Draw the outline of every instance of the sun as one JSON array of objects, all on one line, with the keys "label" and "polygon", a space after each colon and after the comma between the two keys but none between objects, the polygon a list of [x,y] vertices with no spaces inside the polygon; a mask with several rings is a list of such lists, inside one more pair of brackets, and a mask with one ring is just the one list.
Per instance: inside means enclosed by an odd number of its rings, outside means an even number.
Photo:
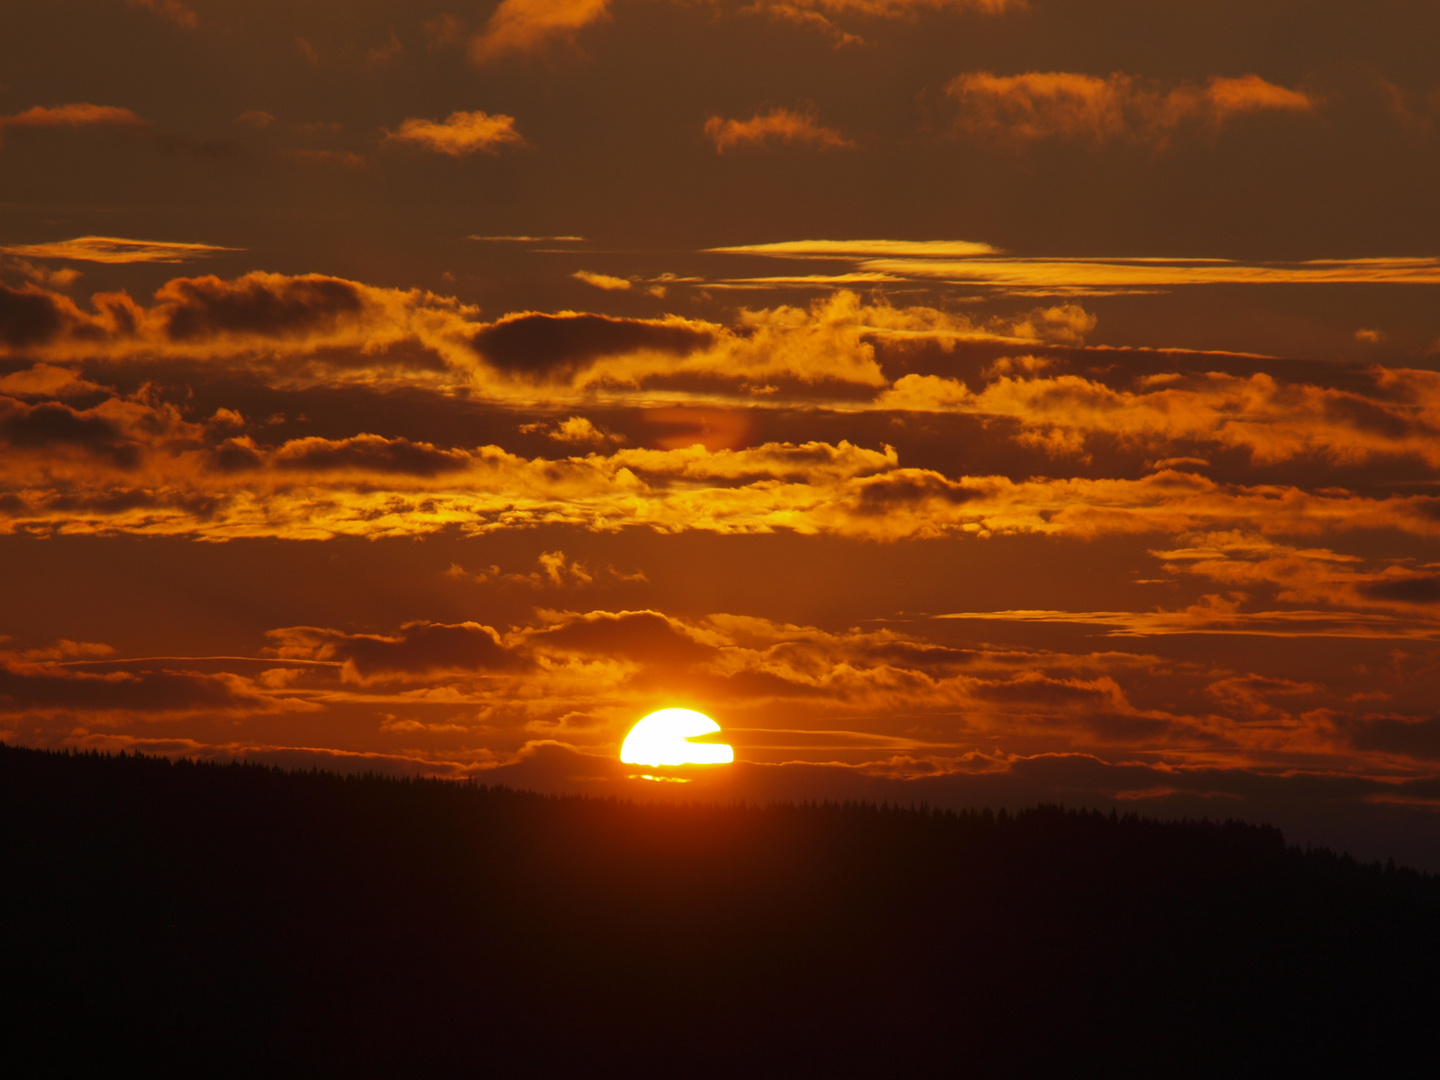
[{"label": "sun", "polygon": [[716,721],[696,711],[680,708],[668,708],[650,714],[637,723],[625,738],[620,751],[620,760],[625,763],[658,766],[671,766],[693,764],[726,764],[734,761],[733,747],[725,744],[690,742],[692,738],[721,731]]}]

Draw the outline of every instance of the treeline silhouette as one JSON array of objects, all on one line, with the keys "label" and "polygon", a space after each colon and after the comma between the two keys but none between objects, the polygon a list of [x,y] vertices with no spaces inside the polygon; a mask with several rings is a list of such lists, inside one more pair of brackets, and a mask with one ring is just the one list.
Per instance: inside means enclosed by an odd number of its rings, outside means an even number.
[{"label": "treeline silhouette", "polygon": [[7,1074],[498,1076],[1186,1076],[1380,1074],[1403,1063],[1433,1060],[1440,1001],[1440,878],[1286,845],[1276,829],[1231,822],[1170,823],[1045,806],[1014,814],[850,805],[653,805],[522,793],[477,785],[0,747],[3,925],[0,1067]]}]

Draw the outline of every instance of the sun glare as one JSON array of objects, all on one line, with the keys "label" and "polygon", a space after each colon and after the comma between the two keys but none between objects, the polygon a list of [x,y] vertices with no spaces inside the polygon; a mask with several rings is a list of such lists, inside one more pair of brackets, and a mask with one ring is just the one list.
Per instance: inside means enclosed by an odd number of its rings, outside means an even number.
[{"label": "sun glare", "polygon": [[696,711],[680,708],[668,708],[649,714],[632,728],[621,746],[620,761],[629,764],[660,766],[672,766],[692,764],[721,764],[734,762],[733,748],[726,744],[691,742],[693,738],[721,731],[716,721]]}]

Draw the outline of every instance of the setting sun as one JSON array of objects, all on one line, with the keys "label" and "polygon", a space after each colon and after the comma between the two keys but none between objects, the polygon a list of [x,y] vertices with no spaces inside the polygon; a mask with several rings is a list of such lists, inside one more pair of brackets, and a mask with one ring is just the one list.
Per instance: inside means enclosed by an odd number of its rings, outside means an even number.
[{"label": "setting sun", "polygon": [[710,718],[696,711],[680,708],[668,708],[649,714],[632,728],[621,747],[620,760],[625,763],[658,766],[670,766],[692,764],[722,764],[734,762],[733,748],[727,744],[695,743],[691,739],[721,731],[720,726]]}]

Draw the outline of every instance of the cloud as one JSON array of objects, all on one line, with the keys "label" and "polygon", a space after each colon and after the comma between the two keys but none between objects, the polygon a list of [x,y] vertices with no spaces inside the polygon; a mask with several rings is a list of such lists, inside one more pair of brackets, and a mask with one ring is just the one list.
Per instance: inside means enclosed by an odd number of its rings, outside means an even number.
[{"label": "cloud", "polygon": [[918,241],[874,240],[841,241],[823,240],[801,240],[711,248],[706,251],[720,253],[770,255],[785,257],[858,259],[869,257],[964,257],[996,254],[997,250],[988,244],[969,241]]},{"label": "cloud", "polygon": [[515,119],[509,115],[456,111],[441,123],[413,118],[404,121],[398,131],[386,133],[386,142],[412,145],[456,158],[479,152],[494,154],[506,148],[526,145],[525,141],[515,128]]},{"label": "cloud", "polygon": [[[563,523],[606,532],[632,526],[669,532],[763,533],[781,531],[887,541],[958,535],[1033,534],[1057,536],[1175,535],[1239,528],[1266,537],[1388,528],[1419,537],[1440,537],[1440,513],[1430,495],[1363,496],[1331,488],[1318,493],[1291,486],[1222,484],[1193,474],[1165,470],[1139,479],[1014,479],[992,475],[951,477],[934,470],[902,466],[894,450],[870,450],[845,442],[767,443],[738,450],[708,450],[694,437],[670,449],[626,448],[564,459],[526,458],[493,446],[448,449],[404,439],[365,435],[345,439],[299,438],[272,448],[216,430],[184,420],[173,406],[156,407],[141,400],[113,399],[82,413],[58,403],[5,405],[13,451],[0,466],[0,491],[18,492],[0,506],[0,528],[229,537],[420,536],[450,527],[478,533]],[[81,456],[62,469],[48,448],[69,448]],[[138,469],[128,482],[109,470]]]},{"label": "cloud", "polygon": [[195,29],[199,24],[199,19],[196,13],[178,0],[126,0],[130,6],[146,9],[184,28]]},{"label": "cloud", "polygon": [[287,708],[243,677],[229,673],[210,674],[142,661],[125,668],[106,663],[107,670],[94,672],[75,666],[75,657],[92,658],[114,652],[109,646],[61,641],[55,648],[42,650],[0,650],[0,715],[85,717],[105,722],[119,715],[164,718],[201,713],[265,713]]},{"label": "cloud", "polygon": [[81,411],[60,403],[50,402],[29,405],[0,396],[0,443],[16,450],[48,451],[56,448],[73,447],[101,456],[120,468],[130,468],[138,463],[141,451],[138,443],[128,438],[113,415],[107,417],[103,408]]},{"label": "cloud", "polygon": [[[1001,288],[1029,294],[1104,294],[1108,291],[1138,291],[1206,284],[1310,284],[1345,283],[1440,284],[1440,257],[1377,257],[1296,261],[1250,262],[1216,258],[1084,257],[1057,258],[1004,256],[988,245],[964,241],[792,241],[714,248],[713,252],[811,261],[823,259],[848,262],[860,273],[878,281],[944,281],[956,284]],[[759,277],[732,281],[760,283],[804,279]]]},{"label": "cloud", "polygon": [[422,24],[425,31],[429,49],[432,51],[460,44],[464,41],[464,29],[460,19],[450,14],[440,14]]},{"label": "cloud", "polygon": [[404,54],[404,47],[392,30],[386,42],[382,45],[369,49],[366,54],[366,62],[372,66],[383,66],[388,64],[397,57]]},{"label": "cloud", "polygon": [[0,246],[0,252],[32,258],[69,260],[113,264],[148,263],[179,263],[216,254],[245,250],[206,244],[140,240],[112,237],[86,236],[63,241],[36,244]]},{"label": "cloud", "polygon": [[17,129],[76,128],[102,126],[145,127],[149,124],[127,108],[94,105],[89,103],[73,103],[52,107],[36,106],[15,115],[0,117],[0,139],[8,130]]},{"label": "cloud", "polygon": [[[470,41],[469,54],[472,61],[483,65],[509,55],[537,52],[558,42],[573,43],[581,30],[610,18],[610,0],[502,0],[481,32]],[[759,13],[780,20],[811,26],[836,39],[837,44],[858,43],[861,39],[834,26],[831,16],[854,16],[862,18],[909,19],[922,10],[961,9],[996,15],[1008,10],[1023,10],[1027,5],[1025,0],[758,0],[739,9],[742,14]]]},{"label": "cloud", "polygon": [[570,275],[575,279],[600,289],[610,291],[623,291],[632,289],[632,282],[627,279],[579,270]]},{"label": "cloud", "polygon": [[1357,750],[1376,751],[1427,761],[1440,760],[1440,716],[1421,719],[1382,718],[1355,722],[1348,726],[1350,740]]},{"label": "cloud", "polygon": [[921,10],[972,10],[985,14],[997,15],[1010,10],[1025,10],[1028,6],[1026,0],[756,0],[741,9],[742,13],[763,13],[771,18],[817,29],[831,37],[838,46],[863,44],[864,39],[842,29],[833,22],[832,18],[851,16],[866,19],[914,19]]},{"label": "cloud", "polygon": [[1375,613],[1297,609],[1242,611],[1238,601],[1207,594],[1199,603],[1180,610],[1141,612],[1105,611],[1021,610],[947,613],[935,617],[945,619],[1106,627],[1108,637],[1142,637],[1193,634],[1291,638],[1327,638],[1440,640],[1440,621],[1405,619]]},{"label": "cloud", "polygon": [[857,145],[836,130],[820,125],[814,112],[798,112],[781,107],[743,121],[712,116],[704,124],[704,134],[714,143],[717,153],[744,147],[760,147],[772,142],[803,143],[822,149],[852,149]]},{"label": "cloud", "polygon": [[679,317],[628,319],[578,312],[521,312],[483,323],[476,308],[421,290],[381,289],[331,276],[252,273],[227,281],[214,276],[175,278],[161,287],[147,307],[123,293],[97,293],[87,311],[68,297],[33,286],[0,287],[0,348],[52,362],[164,356],[267,366],[278,375],[371,383],[396,379],[479,391],[496,400],[536,403],[594,402],[599,394],[625,400],[641,390],[671,395],[671,403],[693,402],[698,392],[747,400],[775,392],[777,379],[810,394],[839,393],[852,403],[889,385],[876,357],[876,342],[930,341],[944,349],[963,341],[1075,341],[1090,319],[1079,308],[1059,307],[981,326],[964,315],[921,307],[899,308],[842,291],[803,307],[743,310],[735,327]]},{"label": "cloud", "polygon": [[962,382],[933,375],[906,374],[877,398],[877,406],[922,411],[960,412],[1011,418],[1030,431],[1064,433],[1062,444],[1080,448],[1088,437],[1102,435],[1139,445],[1193,441],[1246,450],[1255,462],[1268,464],[1307,456],[1353,465],[1378,457],[1413,457],[1440,468],[1440,375],[1426,371],[1378,368],[1370,370],[1371,392],[1283,382],[1264,372],[1243,376],[1212,372],[1190,375],[1175,374],[1135,389],[1116,389],[1096,380],[1068,374],[1027,378],[1002,375],[974,393]]},{"label": "cloud", "polygon": [[324,149],[293,149],[284,152],[284,156],[300,162],[315,163],[342,166],[348,168],[360,168],[370,163],[364,155],[351,151],[340,151]]},{"label": "cloud", "polygon": [[470,41],[469,56],[473,62],[483,64],[510,54],[532,52],[557,40],[572,41],[579,30],[609,17],[610,0],[502,0],[488,21],[484,30]]},{"label": "cloud", "polygon": [[473,346],[491,363],[505,371],[544,374],[564,369],[572,370],[598,357],[643,351],[673,355],[691,353],[714,342],[713,335],[706,329],[696,328],[677,320],[637,320],[568,312],[551,315],[530,312],[509,315],[477,332]]},{"label": "cloud", "polygon": [[548,437],[558,442],[589,446],[604,446],[625,442],[624,437],[603,431],[588,418],[583,416],[572,416],[557,424],[549,425],[542,423],[522,425],[519,430],[526,433],[543,430]]},{"label": "cloud", "polygon": [[562,613],[551,616],[558,625],[534,631],[528,638],[529,647],[548,652],[558,651],[672,666],[685,666],[710,658],[714,653],[714,647],[696,639],[681,622],[654,611],[617,612],[601,612],[581,613]]},{"label": "cloud", "polygon": [[1099,144],[1125,138],[1163,146],[1172,133],[1187,123],[1219,128],[1237,116],[1264,111],[1311,112],[1321,103],[1319,97],[1273,84],[1253,74],[1232,78],[1213,76],[1204,84],[1181,84],[1167,90],[1119,72],[1103,78],[1079,73],[1034,71],[1012,76],[998,76],[984,71],[961,74],[945,88],[959,106],[958,124],[964,131],[1018,144],[1049,138],[1083,139]]},{"label": "cloud", "polygon": [[1165,288],[1188,285],[1225,284],[1358,284],[1363,283],[1440,284],[1440,259],[1420,257],[1256,263],[1223,260],[1147,259],[972,259],[968,260],[866,259],[859,264],[867,269],[904,278],[933,278],[960,284],[988,285],[1018,289],[1054,288],[1073,290]]},{"label": "cloud", "polygon": [[18,397],[32,396],[58,398],[94,393],[103,390],[100,386],[83,378],[74,369],[46,364],[42,362],[28,369],[16,370],[0,378],[0,394]]},{"label": "cloud", "polygon": [[461,452],[441,450],[428,443],[416,443],[404,438],[389,439],[376,435],[363,434],[339,440],[312,437],[286,442],[271,458],[272,467],[286,470],[311,472],[354,471],[369,473],[390,473],[429,478],[445,473],[465,470],[471,465],[469,456]]},{"label": "cloud", "polygon": [[551,242],[585,242],[585,237],[571,235],[543,236],[512,235],[498,236],[484,236],[472,235],[465,238],[470,240],[490,242],[507,242],[528,243]]},{"label": "cloud", "polygon": [[423,679],[444,671],[505,671],[524,666],[524,660],[505,646],[495,629],[473,621],[451,624],[418,621],[405,624],[395,635],[357,634],[316,627],[292,627],[269,631],[266,636],[274,643],[264,651],[278,658],[342,662],[342,679],[363,684],[376,679]]}]

